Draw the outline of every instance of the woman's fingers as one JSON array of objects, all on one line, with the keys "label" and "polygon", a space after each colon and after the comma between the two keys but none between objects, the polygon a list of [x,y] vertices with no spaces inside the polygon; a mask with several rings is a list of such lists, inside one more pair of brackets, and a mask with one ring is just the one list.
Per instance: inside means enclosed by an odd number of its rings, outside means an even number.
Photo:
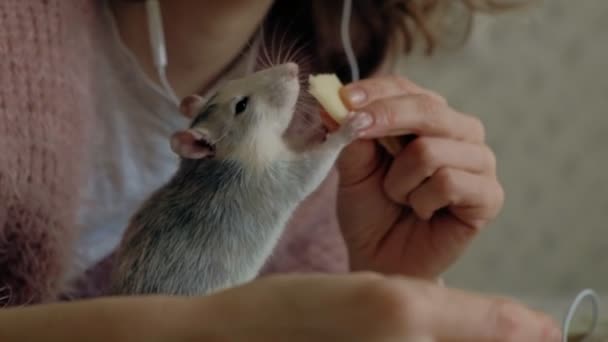
[{"label": "woman's fingers", "polygon": [[444,102],[439,101],[432,96],[425,94],[416,94],[393,97],[373,102],[357,111],[370,114],[373,121],[371,125],[359,132],[359,137],[370,138],[377,138],[387,136],[397,136],[409,134],[414,134],[420,136],[430,136],[441,137],[481,144],[485,139],[485,130],[483,124],[478,118],[455,111]]},{"label": "woman's fingers", "polygon": [[484,145],[433,137],[419,137],[407,145],[403,150],[394,160],[385,178],[384,188],[388,196],[397,203],[408,204],[407,200],[409,193],[442,168],[452,168],[478,174],[493,175],[497,166],[494,154],[488,146]]},{"label": "woman's fingers", "polygon": [[465,341],[469,342],[498,341],[512,342],[519,341],[558,342],[562,335],[556,323],[548,316],[532,310],[521,304],[509,299],[477,295],[455,289],[445,288],[435,288],[435,296],[428,296],[426,305],[429,311],[428,328],[435,341]]},{"label": "woman's fingers", "polygon": [[364,318],[366,313],[376,313],[367,319],[366,324],[373,332],[378,326],[378,322],[382,322],[381,326],[386,338],[391,337],[395,340],[469,342],[518,342],[523,341],[546,342],[558,342],[561,336],[558,326],[549,316],[531,309],[520,303],[508,299],[473,293],[441,286],[426,281],[397,276],[393,277],[369,277],[360,289],[355,299],[359,305],[357,310]]},{"label": "woman's fingers", "polygon": [[389,277],[379,274],[357,272],[343,275],[310,274],[306,275],[277,275],[264,278],[206,297],[207,305],[215,305],[216,314],[209,316],[220,336],[237,340],[246,336],[253,341],[285,340],[304,341],[414,341],[487,342],[514,341],[559,342],[560,331],[549,317],[531,310],[515,302],[448,288],[425,281],[397,276]]},{"label": "woman's fingers", "polygon": [[472,228],[477,228],[496,216],[502,206],[504,198],[503,190],[499,183],[494,179],[456,169],[442,168],[416,189],[410,193],[408,200],[409,204],[419,217],[425,220],[430,219],[437,210],[448,207],[455,216]]},{"label": "woman's fingers", "polygon": [[341,89],[340,94],[347,107],[356,110],[373,102],[382,99],[404,95],[421,94],[425,94],[440,102],[445,103],[445,99],[439,95],[429,90],[425,89],[402,77],[390,75],[391,76],[385,76],[361,80],[347,85]]}]

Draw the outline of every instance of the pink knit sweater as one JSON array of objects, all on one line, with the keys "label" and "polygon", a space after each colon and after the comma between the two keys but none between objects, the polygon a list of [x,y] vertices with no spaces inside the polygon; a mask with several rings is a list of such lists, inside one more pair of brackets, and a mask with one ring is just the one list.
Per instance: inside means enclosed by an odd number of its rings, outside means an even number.
[{"label": "pink knit sweater", "polygon": [[91,14],[88,1],[39,0],[2,0],[0,6],[0,303],[9,305],[40,302],[54,298],[64,285],[70,250],[76,231],[74,222],[77,204],[75,195],[78,191],[83,150],[79,142],[83,140],[90,111],[91,94],[86,86],[89,82],[85,52],[89,50],[86,35],[87,22]]},{"label": "pink knit sweater", "polygon": [[[83,297],[101,294],[111,263],[110,257],[86,273],[76,285],[79,292],[68,291],[70,285],[66,281],[78,230],[75,220],[79,204],[77,198],[87,157],[84,153],[93,113],[94,94],[90,87],[92,80],[90,71],[94,67],[89,57],[95,50],[95,42],[91,37],[93,17],[99,14],[94,0],[1,0],[0,8],[0,306],[27,304],[55,300],[69,292],[69,297]],[[315,215],[334,201],[336,179],[334,174],[323,188],[300,208],[263,273],[294,271],[341,271],[346,269],[346,255],[333,214]],[[304,219],[307,224],[297,224]]]}]

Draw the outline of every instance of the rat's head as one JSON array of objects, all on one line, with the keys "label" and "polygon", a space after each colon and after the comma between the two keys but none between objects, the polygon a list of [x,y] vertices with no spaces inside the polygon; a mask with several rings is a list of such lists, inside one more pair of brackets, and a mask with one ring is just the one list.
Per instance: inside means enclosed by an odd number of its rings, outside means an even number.
[{"label": "rat's head", "polygon": [[218,158],[224,158],[234,154],[260,153],[260,149],[266,149],[275,144],[279,143],[292,118],[299,93],[298,66],[294,63],[287,63],[256,72],[243,78],[228,81],[205,103],[195,94],[183,99],[180,108],[183,114],[192,119],[189,129],[174,133],[171,142],[172,150],[183,158],[196,159],[214,156]]}]

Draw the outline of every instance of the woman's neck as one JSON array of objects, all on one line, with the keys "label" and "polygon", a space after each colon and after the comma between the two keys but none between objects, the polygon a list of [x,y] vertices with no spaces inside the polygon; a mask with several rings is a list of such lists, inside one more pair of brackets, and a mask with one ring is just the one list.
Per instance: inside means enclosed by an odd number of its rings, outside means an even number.
[{"label": "woman's neck", "polygon": [[[235,0],[205,1],[173,0],[171,1],[160,1],[168,60],[167,77],[179,99],[187,95],[204,91],[240,53],[247,44],[261,23],[272,4],[273,0]],[[145,73],[152,79],[160,83],[154,63],[149,40],[145,2],[133,2],[116,0],[111,2],[111,6],[121,38],[137,59]]]}]

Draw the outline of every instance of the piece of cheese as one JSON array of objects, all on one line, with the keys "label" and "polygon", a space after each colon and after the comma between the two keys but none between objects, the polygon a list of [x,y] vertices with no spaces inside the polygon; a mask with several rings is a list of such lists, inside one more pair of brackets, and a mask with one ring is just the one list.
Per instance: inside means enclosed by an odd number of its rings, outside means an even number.
[{"label": "piece of cheese", "polygon": [[[339,92],[343,85],[335,74],[309,75],[309,93],[316,99],[331,118],[338,125],[343,123],[349,111],[345,106],[340,97]],[[398,137],[387,137],[378,139],[379,143],[393,156],[400,152],[403,146]],[[329,128],[333,130],[334,126]]]},{"label": "piece of cheese", "polygon": [[339,91],[343,86],[343,85],[335,74],[321,74],[317,75],[309,75],[309,93],[320,103],[323,108],[331,117],[336,123],[341,124],[347,116],[348,110],[343,103],[339,95]]}]

